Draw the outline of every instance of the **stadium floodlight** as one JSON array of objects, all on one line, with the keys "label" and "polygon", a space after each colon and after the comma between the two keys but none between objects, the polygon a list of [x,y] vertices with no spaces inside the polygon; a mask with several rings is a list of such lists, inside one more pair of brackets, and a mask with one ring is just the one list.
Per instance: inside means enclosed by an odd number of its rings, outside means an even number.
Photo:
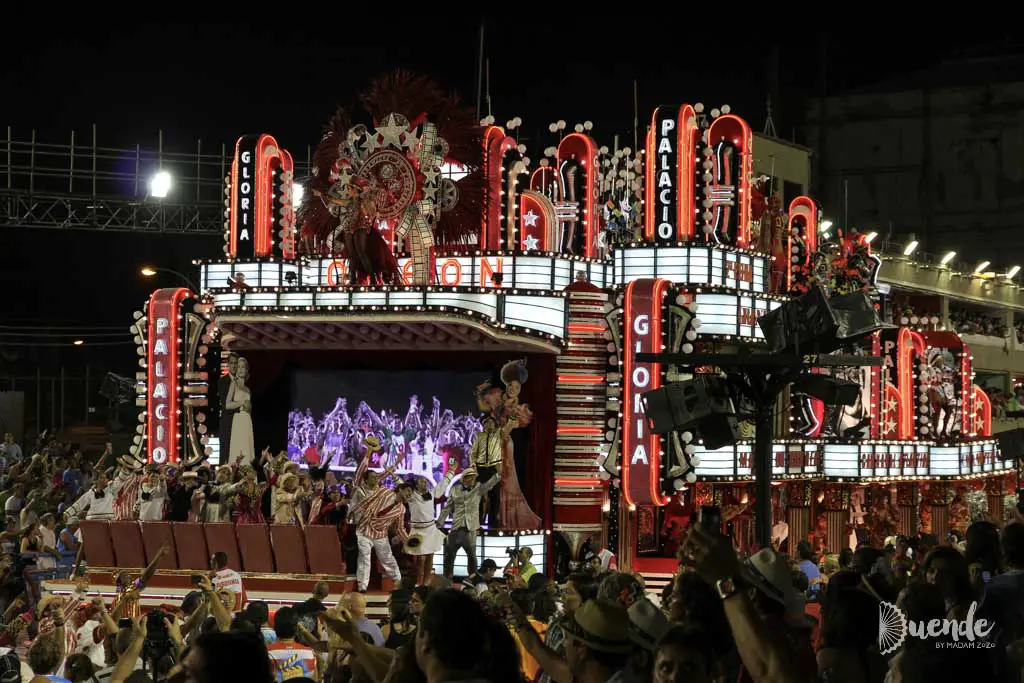
[{"label": "stadium floodlight", "polygon": [[991,261],[985,260],[979,263],[974,270],[974,275],[984,275],[986,271],[991,264]]},{"label": "stadium floodlight", "polygon": [[1019,272],[1022,266],[1018,265],[1015,265],[1009,269],[1005,276],[1008,279],[1013,279]]},{"label": "stadium floodlight", "polygon": [[826,232],[833,226],[833,220],[825,219],[820,222],[819,227],[819,232]]},{"label": "stadium floodlight", "polygon": [[906,257],[910,257],[918,247],[919,243],[916,239],[912,239],[905,247],[902,254]]},{"label": "stadium floodlight", "polygon": [[949,251],[944,255],[940,261],[940,265],[945,266],[949,264],[956,256],[957,252],[953,251]]},{"label": "stadium floodlight", "polygon": [[865,239],[865,243],[870,245],[873,241],[878,235],[878,233],[874,231],[871,232],[866,235]]},{"label": "stadium floodlight", "polygon": [[165,198],[168,194],[171,188],[172,180],[170,173],[162,170],[154,174],[150,179],[149,186],[151,196],[158,198]]},{"label": "stadium floodlight", "polygon": [[302,202],[304,195],[304,189],[303,185],[298,183],[293,183],[292,194],[293,206],[299,206]]}]

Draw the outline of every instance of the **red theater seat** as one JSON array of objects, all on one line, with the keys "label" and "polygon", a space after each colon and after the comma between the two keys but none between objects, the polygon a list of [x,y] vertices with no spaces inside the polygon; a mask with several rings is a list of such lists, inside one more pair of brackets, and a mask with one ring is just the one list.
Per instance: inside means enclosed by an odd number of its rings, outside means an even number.
[{"label": "red theater seat", "polygon": [[175,544],[178,550],[178,565],[180,569],[201,570],[208,570],[211,566],[209,560],[210,556],[206,546],[206,538],[200,524],[185,522],[172,522]]},{"label": "red theater seat", "polygon": [[146,557],[146,564],[152,561],[163,545],[169,545],[170,550],[161,560],[157,568],[169,570],[178,569],[177,555],[172,526],[170,522],[162,521],[149,521],[140,523],[142,534],[142,539]]},{"label": "red theater seat", "polygon": [[139,568],[147,566],[146,559],[139,525],[137,521],[113,521],[108,525],[118,568]]},{"label": "red theater seat", "polygon": [[244,571],[251,572],[270,573],[274,571],[274,561],[268,528],[263,524],[239,524],[234,528],[240,552]]},{"label": "red theater seat", "polygon": [[287,573],[304,574],[309,573],[307,568],[305,547],[302,530],[298,525],[279,525],[275,524],[269,526],[272,545],[277,571],[281,573]]},{"label": "red theater seat", "polygon": [[109,530],[109,521],[96,521],[82,520],[80,524],[86,561],[91,567],[113,567],[117,566]]},{"label": "red theater seat", "polygon": [[346,571],[340,541],[337,530],[334,526],[326,525],[311,525],[304,528],[308,561],[310,573],[317,574],[344,575]]},{"label": "red theater seat", "polygon": [[241,572],[242,566],[235,533],[234,525],[230,523],[205,523],[203,527],[207,547],[210,555],[217,552],[224,552],[227,556],[227,567]]}]

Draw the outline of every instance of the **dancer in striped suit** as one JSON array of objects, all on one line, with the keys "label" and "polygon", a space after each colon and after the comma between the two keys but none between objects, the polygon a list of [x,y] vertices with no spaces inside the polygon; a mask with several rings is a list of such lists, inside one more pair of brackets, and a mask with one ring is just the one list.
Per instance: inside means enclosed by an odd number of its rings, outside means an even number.
[{"label": "dancer in striped suit", "polygon": [[356,510],[358,522],[356,533],[358,550],[357,579],[359,592],[365,592],[369,583],[371,550],[375,553],[387,576],[397,583],[401,580],[401,573],[390,546],[389,533],[394,528],[397,543],[404,542],[408,535],[404,527],[405,504],[411,497],[413,487],[402,482],[393,490],[381,488],[367,496],[360,504]]}]

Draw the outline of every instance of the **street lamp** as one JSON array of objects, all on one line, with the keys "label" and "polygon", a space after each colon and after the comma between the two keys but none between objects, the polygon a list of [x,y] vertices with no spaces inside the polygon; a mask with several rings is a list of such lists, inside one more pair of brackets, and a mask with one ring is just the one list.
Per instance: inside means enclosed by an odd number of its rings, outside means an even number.
[{"label": "street lamp", "polygon": [[176,276],[183,280],[191,290],[198,293],[198,289],[194,284],[190,278],[181,272],[169,268],[148,266],[142,266],[139,271],[142,276],[149,278],[154,277],[160,272],[168,273]]},{"label": "street lamp", "polygon": [[172,180],[170,173],[166,171],[160,170],[152,176],[149,182],[150,195],[156,198],[165,198],[168,194],[171,188]]},{"label": "street lamp", "polygon": [[73,345],[77,346],[81,346],[85,344],[84,340],[78,339],[73,341]]}]

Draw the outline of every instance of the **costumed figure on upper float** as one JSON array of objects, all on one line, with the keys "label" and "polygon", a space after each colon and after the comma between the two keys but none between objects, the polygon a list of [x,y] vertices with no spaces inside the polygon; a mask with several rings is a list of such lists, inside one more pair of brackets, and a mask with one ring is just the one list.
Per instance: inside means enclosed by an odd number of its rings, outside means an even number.
[{"label": "costumed figure on upper float", "polygon": [[[471,451],[471,461],[482,479],[494,473],[500,473],[501,485],[490,491],[482,503],[488,511],[488,528],[525,529],[540,528],[541,520],[531,509],[522,492],[516,464],[517,456],[513,432],[528,426],[534,417],[529,406],[518,401],[522,386],[528,378],[525,360],[507,362],[501,369],[500,379],[505,389],[489,384],[480,385],[477,389],[478,406],[486,415],[483,421],[484,431],[477,435]],[[521,442],[519,447],[523,450],[521,457],[525,460],[528,444]]]},{"label": "costumed figure on upper float", "polygon": [[233,419],[238,410],[227,407],[228,395],[237,371],[238,357],[232,354],[228,356],[227,365],[228,372],[218,379],[218,394],[220,402],[219,441],[220,453],[225,454],[230,452],[230,438]]},{"label": "costumed figure on upper float", "polygon": [[227,463],[235,465],[245,465],[252,466],[254,459],[254,439],[253,432],[251,394],[247,385],[249,374],[249,363],[243,358],[237,358],[236,372],[229,387],[225,405],[227,409],[238,411],[231,420],[230,450],[226,451],[228,456]]},{"label": "costumed figure on upper float", "polygon": [[[360,100],[372,119],[372,125],[353,124],[345,110],[340,110],[329,123],[314,155],[310,189],[313,197],[302,204],[298,218],[302,238],[300,248],[306,254],[347,257],[349,284],[395,284],[403,281],[394,253],[408,251],[412,257],[412,284],[427,285],[434,282],[433,249],[469,244],[470,236],[477,234],[483,217],[482,130],[473,112],[425,78],[399,72],[376,81]],[[469,172],[457,181],[442,176],[442,166],[448,162]]]}]

